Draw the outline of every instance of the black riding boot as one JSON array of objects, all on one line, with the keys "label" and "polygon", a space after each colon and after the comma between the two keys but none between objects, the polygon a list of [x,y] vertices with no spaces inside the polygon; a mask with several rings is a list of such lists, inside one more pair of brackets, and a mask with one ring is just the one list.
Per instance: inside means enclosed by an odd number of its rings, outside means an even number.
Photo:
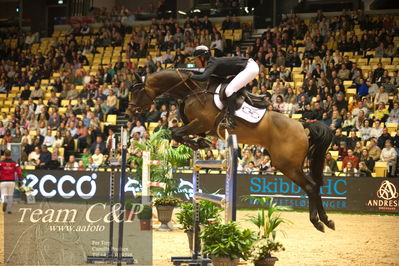
[{"label": "black riding boot", "polygon": [[227,104],[225,116],[226,127],[228,130],[232,130],[234,129],[236,125],[235,120],[236,100],[236,95],[234,92],[234,94],[227,98]]}]

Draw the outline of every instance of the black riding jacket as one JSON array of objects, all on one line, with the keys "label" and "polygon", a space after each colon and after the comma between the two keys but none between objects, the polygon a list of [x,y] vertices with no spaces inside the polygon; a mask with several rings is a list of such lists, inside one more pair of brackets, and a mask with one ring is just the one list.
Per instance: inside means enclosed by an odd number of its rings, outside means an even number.
[{"label": "black riding jacket", "polygon": [[248,62],[248,58],[242,57],[210,57],[208,64],[204,72],[200,74],[195,74],[191,76],[192,79],[200,81],[204,81],[210,78],[210,74],[214,74],[218,76],[225,77],[231,75],[236,75],[242,71],[246,67]]}]

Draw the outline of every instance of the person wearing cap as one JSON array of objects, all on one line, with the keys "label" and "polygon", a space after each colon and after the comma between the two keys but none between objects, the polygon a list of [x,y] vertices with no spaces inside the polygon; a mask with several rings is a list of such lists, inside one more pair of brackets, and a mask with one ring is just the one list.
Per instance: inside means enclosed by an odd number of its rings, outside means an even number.
[{"label": "person wearing cap", "polygon": [[18,181],[22,181],[22,173],[19,165],[11,159],[11,151],[6,149],[5,154],[5,159],[2,161],[0,161],[0,188],[2,207],[3,211],[11,215],[11,211],[16,180],[15,176],[18,175]]},{"label": "person wearing cap", "polygon": [[202,74],[192,74],[191,79],[199,81],[206,81],[213,74],[222,77],[235,76],[231,82],[227,86],[225,90],[225,95],[227,98],[227,104],[224,109],[226,125],[227,129],[234,129],[235,125],[234,117],[236,93],[249,83],[254,80],[259,73],[259,66],[252,58],[240,57],[237,56],[233,57],[215,57],[211,56],[208,47],[201,45],[194,50],[194,56],[200,58],[203,62],[203,66],[207,66]]}]

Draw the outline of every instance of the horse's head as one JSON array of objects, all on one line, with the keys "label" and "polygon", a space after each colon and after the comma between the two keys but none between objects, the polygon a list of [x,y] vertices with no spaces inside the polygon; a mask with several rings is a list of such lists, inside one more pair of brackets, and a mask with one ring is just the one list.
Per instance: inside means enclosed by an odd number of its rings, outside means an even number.
[{"label": "horse's head", "polygon": [[181,72],[166,70],[158,72],[148,75],[144,83],[140,79],[136,77],[137,83],[133,86],[132,98],[130,102],[130,106],[131,104],[136,113],[141,113],[148,107],[152,104],[154,99],[162,94],[167,93],[177,96],[174,92],[176,87],[177,88],[188,78],[188,74],[184,72]]},{"label": "horse's head", "polygon": [[131,100],[129,104],[133,107],[133,111],[137,114],[141,114],[153,101],[153,99],[147,92],[145,86],[145,84],[141,82],[142,83],[137,83],[133,86],[132,91],[132,95]]}]

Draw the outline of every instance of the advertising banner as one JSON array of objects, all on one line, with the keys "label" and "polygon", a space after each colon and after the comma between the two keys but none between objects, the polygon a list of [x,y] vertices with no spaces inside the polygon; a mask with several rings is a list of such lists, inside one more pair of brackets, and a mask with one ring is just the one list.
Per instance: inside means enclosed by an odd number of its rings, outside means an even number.
[{"label": "advertising banner", "polygon": [[[25,185],[34,189],[28,193],[34,194],[36,200],[29,203],[9,200],[6,206],[8,211],[4,213],[4,255],[5,265],[87,265],[90,261],[105,264],[116,264],[118,250],[118,242],[122,243],[121,255],[123,261],[143,265],[152,265],[153,255],[152,232],[149,228],[152,208],[147,207],[147,211],[142,213],[144,206],[137,202],[131,202],[129,210],[124,210],[124,220],[121,214],[121,205],[118,200],[119,192],[119,173],[113,176],[114,182],[110,182],[110,172],[87,172],[47,171],[42,170],[28,172],[24,180]],[[146,226],[135,217],[140,216],[147,219]],[[123,231],[119,234],[120,224],[124,221]],[[125,189],[125,193],[132,195],[129,189]],[[111,192],[114,196],[113,200],[109,200]]]},{"label": "advertising banner", "polygon": [[[324,177],[324,184],[320,189],[320,193],[326,210],[357,212],[399,213],[399,178],[371,178],[349,177]],[[288,206],[294,209],[308,209],[309,202],[306,193],[298,186],[289,179],[281,175],[238,175],[237,182],[237,198],[240,200],[236,203],[238,208],[256,208],[252,201],[248,201],[243,200],[243,196],[250,195],[256,197],[273,197],[278,204],[284,206]],[[223,194],[225,175],[207,175],[203,174],[201,177],[201,187],[205,193],[219,193]],[[191,175],[177,175],[184,180],[190,183]]]},{"label": "advertising banner", "polygon": [[[320,194],[323,200],[323,204],[326,210],[362,212],[399,213],[399,178],[333,177],[324,177],[324,184],[320,189]],[[31,171],[26,178],[33,189],[37,200],[45,199],[54,201],[61,200],[81,201],[88,200],[105,201],[109,199],[110,183],[110,172],[103,172]],[[281,175],[238,175],[237,182],[237,208],[256,208],[251,201],[245,201],[241,198],[246,195],[257,197],[271,196],[279,205],[288,206],[294,209],[308,209],[308,199],[306,193],[298,186],[289,179]],[[219,174],[201,174],[200,179],[202,192],[223,194],[225,185],[225,175]],[[179,194],[183,199],[190,200],[193,192],[192,179],[192,174],[177,174],[173,177],[180,179]],[[128,173],[125,189],[126,198],[133,197],[141,191],[140,181],[136,180]],[[115,173],[115,191],[119,191],[119,173]]]}]

